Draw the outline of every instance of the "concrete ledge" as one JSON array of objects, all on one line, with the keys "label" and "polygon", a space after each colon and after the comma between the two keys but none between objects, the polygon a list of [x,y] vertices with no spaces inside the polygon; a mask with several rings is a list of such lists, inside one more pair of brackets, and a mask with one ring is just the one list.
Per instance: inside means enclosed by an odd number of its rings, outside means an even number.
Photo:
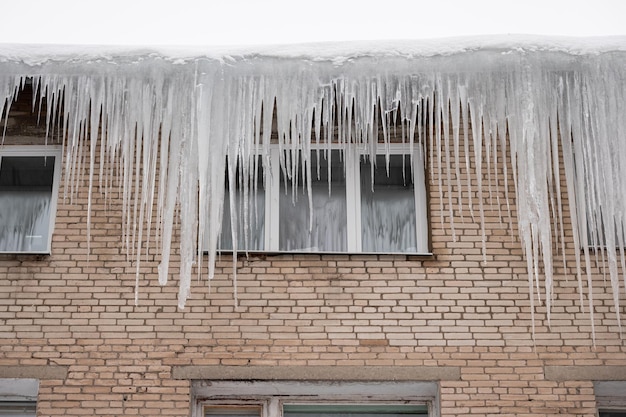
[{"label": "concrete ledge", "polygon": [[544,370],[545,378],[552,381],[626,381],[626,366],[546,366]]},{"label": "concrete ledge", "polygon": [[369,366],[252,366],[174,366],[172,370],[173,379],[204,380],[295,380],[304,381],[308,380],[329,381],[431,381],[448,380],[453,381],[460,380],[461,374],[459,367],[405,366],[401,367]]},{"label": "concrete ledge", "polygon": [[30,378],[0,378],[0,401],[36,401],[37,399],[39,387],[39,380]]},{"label": "concrete ledge", "polygon": [[63,380],[67,378],[68,371],[68,367],[62,366],[44,366],[0,366],[0,378],[26,378],[42,380],[49,379],[56,379]]}]

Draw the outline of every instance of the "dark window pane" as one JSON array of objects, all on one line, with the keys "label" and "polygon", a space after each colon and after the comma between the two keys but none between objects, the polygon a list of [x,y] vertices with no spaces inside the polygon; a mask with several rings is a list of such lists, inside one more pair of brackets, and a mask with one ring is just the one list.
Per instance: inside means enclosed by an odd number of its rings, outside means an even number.
[{"label": "dark window pane", "polygon": [[27,189],[32,190],[52,190],[55,157],[51,156],[4,156],[0,162],[0,191],[15,189],[23,190]]}]

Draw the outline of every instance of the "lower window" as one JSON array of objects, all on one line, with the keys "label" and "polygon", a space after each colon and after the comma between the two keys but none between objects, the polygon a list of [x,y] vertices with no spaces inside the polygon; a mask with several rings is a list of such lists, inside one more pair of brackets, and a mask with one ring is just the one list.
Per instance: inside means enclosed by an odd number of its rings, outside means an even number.
[{"label": "lower window", "polygon": [[192,413],[192,417],[393,417],[434,416],[438,415],[436,404],[437,388],[435,383],[423,382],[320,382],[281,381],[194,381],[195,408]]},{"label": "lower window", "polygon": [[626,417],[626,380],[624,381],[598,381],[594,382],[594,388],[599,417]]},{"label": "lower window", "polygon": [[397,404],[390,403],[376,404],[343,404],[311,403],[300,403],[290,404],[286,403],[279,408],[282,412],[275,415],[271,413],[269,407],[265,413],[265,407],[260,405],[257,407],[236,406],[228,407],[206,405],[204,409],[204,417],[231,417],[235,416],[246,417],[319,417],[395,417],[428,416],[428,409],[426,405]]},{"label": "lower window", "polygon": [[26,402],[22,401],[16,402],[8,402],[0,401],[0,417],[30,417],[28,416],[36,417],[36,403],[32,402]]},{"label": "lower window", "polygon": [[0,417],[32,417],[36,416],[36,402],[38,393],[39,383],[36,379],[0,378]]}]

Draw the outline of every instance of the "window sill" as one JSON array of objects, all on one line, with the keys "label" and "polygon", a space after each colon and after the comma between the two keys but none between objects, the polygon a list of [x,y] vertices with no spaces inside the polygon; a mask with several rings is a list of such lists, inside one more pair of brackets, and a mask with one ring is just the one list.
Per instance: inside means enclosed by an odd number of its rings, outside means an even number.
[{"label": "window sill", "polygon": [[[280,256],[322,257],[334,257],[348,258],[362,257],[366,258],[385,257],[399,258],[409,260],[434,260],[436,256],[432,253],[413,253],[391,252],[324,252],[288,251],[236,251],[237,258],[270,258]],[[219,257],[232,257],[234,251],[230,250],[218,250],[217,253]]]},{"label": "window sill", "polygon": [[51,253],[49,252],[36,253],[30,252],[0,252],[0,260],[7,260],[30,261],[42,261],[47,259],[51,257]]}]

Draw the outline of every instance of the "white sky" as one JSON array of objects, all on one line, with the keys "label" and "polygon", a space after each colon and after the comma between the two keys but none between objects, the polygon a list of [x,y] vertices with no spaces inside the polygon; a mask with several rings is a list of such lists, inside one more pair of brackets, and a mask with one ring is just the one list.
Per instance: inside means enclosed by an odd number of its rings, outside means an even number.
[{"label": "white sky", "polygon": [[587,36],[626,35],[626,0],[340,0],[145,0],[1,0],[3,20],[0,24],[0,43],[33,43],[135,45],[247,45],[356,40],[414,39],[493,34],[523,34]]}]

